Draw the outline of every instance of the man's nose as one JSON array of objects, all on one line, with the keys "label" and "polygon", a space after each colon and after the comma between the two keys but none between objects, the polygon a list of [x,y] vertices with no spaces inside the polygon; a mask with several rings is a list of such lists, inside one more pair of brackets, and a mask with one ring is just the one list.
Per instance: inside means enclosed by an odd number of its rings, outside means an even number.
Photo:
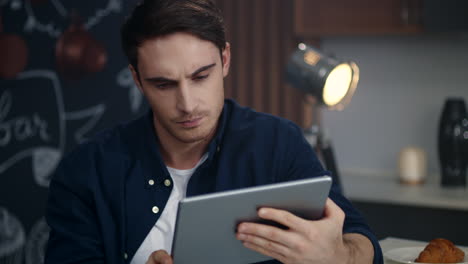
[{"label": "man's nose", "polygon": [[179,89],[177,101],[177,108],[181,111],[187,113],[191,113],[196,109],[197,105],[197,101],[195,95],[191,90],[189,85],[184,82],[180,84]]}]

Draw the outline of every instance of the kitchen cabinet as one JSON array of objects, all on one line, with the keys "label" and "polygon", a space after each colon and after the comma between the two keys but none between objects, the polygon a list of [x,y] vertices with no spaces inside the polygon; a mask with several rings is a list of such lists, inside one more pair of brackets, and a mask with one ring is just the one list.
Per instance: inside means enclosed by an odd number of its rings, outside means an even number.
[{"label": "kitchen cabinet", "polygon": [[319,0],[294,0],[294,29],[296,36],[304,38],[328,36],[333,35],[352,35],[387,34],[405,34],[422,32],[422,0]]},{"label": "kitchen cabinet", "polygon": [[403,185],[398,183],[396,175],[370,175],[345,172],[342,178],[344,193],[362,213],[378,238],[382,239],[390,236],[425,241],[440,237],[452,240],[454,243],[468,246],[468,229],[466,225],[468,221],[468,189],[462,188],[445,188],[441,187],[437,178],[432,177],[423,185]]},{"label": "kitchen cabinet", "polygon": [[429,241],[435,238],[446,238],[460,245],[468,246],[468,229],[465,227],[468,222],[468,211],[457,209],[446,209],[397,204],[391,204],[377,201],[373,202],[367,201],[359,201],[351,199],[353,204],[364,216],[368,224],[379,239],[390,237],[397,237],[401,238],[425,241]]}]

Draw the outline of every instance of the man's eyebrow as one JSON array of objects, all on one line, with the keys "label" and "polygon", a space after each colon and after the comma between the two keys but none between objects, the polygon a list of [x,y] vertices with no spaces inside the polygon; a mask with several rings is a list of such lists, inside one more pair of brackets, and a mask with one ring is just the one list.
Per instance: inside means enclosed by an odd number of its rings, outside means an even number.
[{"label": "man's eyebrow", "polygon": [[151,77],[149,78],[145,78],[146,81],[151,82],[156,82],[154,83],[159,82],[157,83],[166,82],[175,82],[177,81],[173,80],[163,77]]},{"label": "man's eyebrow", "polygon": [[190,76],[195,76],[202,72],[211,68],[215,66],[217,64],[215,63],[201,67],[192,73]]},{"label": "man's eyebrow", "polygon": [[[170,78],[160,77],[148,77],[150,78],[145,78],[146,81],[151,82],[159,82],[157,83],[166,82],[177,82],[176,80],[168,79]],[[209,65],[203,66],[198,69],[191,74],[190,73],[190,77],[196,76],[198,74],[215,66],[216,66],[216,63],[214,63]]]}]

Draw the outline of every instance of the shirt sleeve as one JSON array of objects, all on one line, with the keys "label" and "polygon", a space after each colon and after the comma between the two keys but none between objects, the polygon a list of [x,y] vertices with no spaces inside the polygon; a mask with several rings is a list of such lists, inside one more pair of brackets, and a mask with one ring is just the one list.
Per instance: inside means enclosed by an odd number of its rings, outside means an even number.
[{"label": "shirt sleeve", "polygon": [[[310,145],[305,139],[301,129],[294,124],[290,122],[287,138],[288,142],[285,160],[289,161],[284,163],[290,167],[286,168],[289,179],[300,179],[312,177],[316,177],[326,175],[330,175],[330,172],[324,170],[318,158]],[[361,214],[341,192],[339,186],[335,183],[333,183],[329,196],[346,214],[343,229],[343,233],[358,233],[364,235],[371,241],[374,248],[374,264],[378,264],[383,263],[383,258],[381,249],[377,238],[373,233]]]},{"label": "shirt sleeve", "polygon": [[45,261],[46,264],[65,263],[104,263],[104,256],[96,213],[92,205],[92,194],[86,190],[85,183],[92,173],[90,166],[86,166],[86,160],[85,155],[72,155],[67,157],[60,163],[51,181],[49,188],[48,200],[46,210],[46,220],[50,228],[49,240],[46,248]]}]

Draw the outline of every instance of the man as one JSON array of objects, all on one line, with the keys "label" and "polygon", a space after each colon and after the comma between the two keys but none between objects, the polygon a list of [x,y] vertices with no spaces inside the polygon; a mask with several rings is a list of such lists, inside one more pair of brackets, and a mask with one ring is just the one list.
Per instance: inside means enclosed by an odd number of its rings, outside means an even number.
[{"label": "man", "polygon": [[[101,134],[94,139],[80,146],[61,163],[51,183],[46,217],[51,229],[45,263],[172,263],[170,253],[178,200],[188,196],[316,176],[325,174],[313,151],[304,139],[300,129],[290,121],[241,107],[231,100],[224,100],[223,79],[228,74],[231,59],[230,46],[225,39],[223,22],[219,11],[210,0],[146,0],[136,8],[122,28],[122,39],[124,50],[129,59],[134,80],[150,104],[151,110],[146,116]],[[317,221],[307,221],[285,211],[266,208],[259,210],[259,217],[279,222],[289,228],[285,231],[272,226],[250,223],[240,223],[236,236],[246,247],[271,257],[283,263],[382,263],[382,256],[378,243],[360,215],[337,190],[337,186],[333,186],[325,207],[324,218]]]}]

